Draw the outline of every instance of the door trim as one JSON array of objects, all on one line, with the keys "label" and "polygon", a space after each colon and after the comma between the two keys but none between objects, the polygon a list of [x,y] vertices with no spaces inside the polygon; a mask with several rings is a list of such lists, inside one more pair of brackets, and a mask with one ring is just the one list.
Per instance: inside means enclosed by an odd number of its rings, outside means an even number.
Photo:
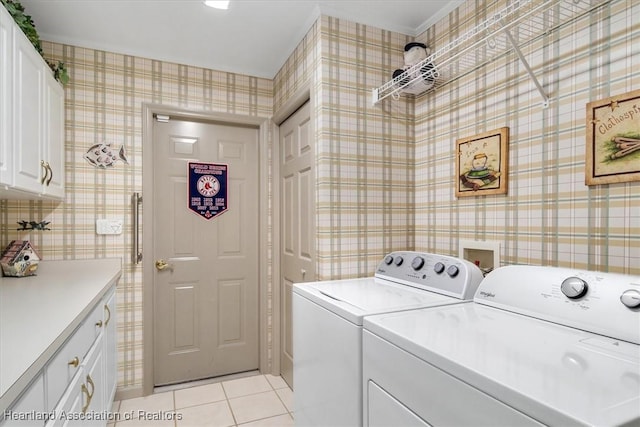
[{"label": "door trim", "polygon": [[280,255],[281,247],[281,231],[280,222],[282,213],[280,207],[281,200],[280,189],[280,148],[279,144],[281,124],[307,102],[310,102],[310,110],[312,133],[315,137],[315,98],[311,91],[311,83],[308,81],[299,88],[274,114],[272,120],[275,126],[273,138],[272,163],[273,199],[272,203],[273,215],[272,227],[273,245],[272,251],[273,257],[273,272],[272,276],[273,296],[272,311],[273,317],[272,338],[272,374],[277,376],[281,374],[280,357],[282,341],[281,334],[282,321],[281,316],[281,259]]},{"label": "door trim", "polygon": [[[159,104],[143,104],[142,126],[143,164],[143,180],[142,193],[143,201],[142,228],[143,258],[141,264],[142,268],[143,292],[143,374],[142,396],[151,395],[154,390],[153,329],[154,325],[153,308],[154,295],[152,279],[145,283],[146,278],[154,278],[152,252],[154,245],[152,228],[153,188],[153,181],[150,177],[153,172],[153,114],[173,115],[188,119],[212,121],[225,124],[251,126],[258,128],[259,184],[259,212],[268,212],[269,157],[268,148],[271,121],[264,118],[234,114],[188,110]],[[259,315],[259,370],[266,374],[268,367],[267,323],[268,313],[268,215],[260,215],[258,227],[259,231]]]}]

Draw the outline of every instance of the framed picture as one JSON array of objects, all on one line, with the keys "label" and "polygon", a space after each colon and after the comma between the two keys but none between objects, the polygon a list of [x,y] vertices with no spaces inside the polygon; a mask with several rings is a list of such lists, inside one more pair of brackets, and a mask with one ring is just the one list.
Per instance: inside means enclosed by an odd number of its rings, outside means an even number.
[{"label": "framed picture", "polygon": [[507,194],[508,162],[509,127],[501,128],[467,138],[458,139],[456,143],[456,196],[460,197],[486,195],[501,194]]},{"label": "framed picture", "polygon": [[587,131],[585,181],[586,185],[592,185],[636,181],[640,181],[640,89],[625,94],[587,103]]}]

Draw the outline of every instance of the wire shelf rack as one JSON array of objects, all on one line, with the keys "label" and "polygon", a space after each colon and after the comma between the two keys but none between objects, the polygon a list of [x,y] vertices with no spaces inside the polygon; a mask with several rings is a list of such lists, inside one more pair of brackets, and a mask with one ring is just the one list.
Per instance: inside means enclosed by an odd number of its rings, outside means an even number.
[{"label": "wire shelf rack", "polygon": [[543,105],[547,107],[549,99],[530,68],[520,49],[542,36],[612,1],[613,0],[513,0],[509,5],[459,37],[435,51],[425,59],[409,68],[381,86],[372,90],[373,105],[390,96],[397,97],[402,93],[419,94],[437,89],[469,73],[503,55],[512,51],[519,57],[543,98]]}]

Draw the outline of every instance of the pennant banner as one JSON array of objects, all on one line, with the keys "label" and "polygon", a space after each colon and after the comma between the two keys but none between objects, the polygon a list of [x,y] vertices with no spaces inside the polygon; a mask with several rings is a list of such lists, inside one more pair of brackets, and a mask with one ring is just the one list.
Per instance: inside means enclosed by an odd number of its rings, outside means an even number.
[{"label": "pennant banner", "polygon": [[228,166],[223,164],[205,163],[195,163],[191,162],[188,164],[189,184],[189,199],[188,203],[189,209],[208,220],[226,211],[228,207],[227,200],[227,188]]}]

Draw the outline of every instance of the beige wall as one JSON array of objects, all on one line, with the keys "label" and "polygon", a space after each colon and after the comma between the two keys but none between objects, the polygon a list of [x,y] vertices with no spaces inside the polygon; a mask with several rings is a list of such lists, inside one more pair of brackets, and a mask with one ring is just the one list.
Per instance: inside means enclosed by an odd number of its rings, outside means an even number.
[{"label": "beige wall", "polygon": [[[418,249],[457,255],[459,239],[500,241],[503,249],[502,264],[541,264],[640,274],[640,182],[589,186],[584,185],[586,125],[586,106],[588,102],[640,89],[640,13],[634,0],[614,0],[609,6],[563,29],[547,35],[544,41],[522,50],[536,75],[551,97],[551,105],[546,109],[541,106],[542,100],[521,64],[514,55],[495,61],[471,74],[432,93],[420,96],[416,102],[416,244]],[[508,195],[456,198],[454,192],[455,140],[504,126],[510,127]],[[504,7],[505,1],[476,0],[470,2],[417,38],[436,49],[481,22],[493,11]]]}]

